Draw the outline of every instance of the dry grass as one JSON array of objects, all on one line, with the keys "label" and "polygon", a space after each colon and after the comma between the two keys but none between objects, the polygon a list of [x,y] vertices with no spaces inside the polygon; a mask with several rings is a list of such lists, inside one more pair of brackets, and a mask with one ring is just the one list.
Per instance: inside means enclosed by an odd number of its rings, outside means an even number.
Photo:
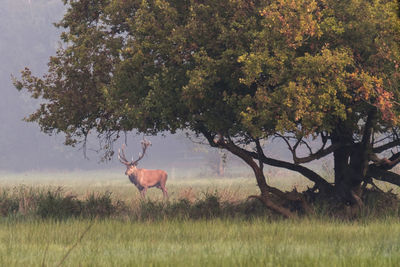
[{"label": "dry grass", "polygon": [[[292,221],[271,216],[258,202],[245,201],[247,196],[258,192],[254,178],[246,176],[226,179],[212,178],[187,179],[183,177],[169,177],[168,186],[172,201],[163,204],[161,191],[154,189],[149,190],[148,201],[141,202],[136,188],[118,171],[103,172],[37,173],[13,174],[0,174],[0,202],[6,200],[10,207],[18,211],[15,215],[0,217],[0,266],[54,266],[61,262],[63,266],[397,266],[400,261],[400,226],[398,213],[385,217],[374,213],[372,218],[367,216],[351,221],[339,221],[324,216]],[[282,178],[269,176],[270,183],[291,190],[295,183],[299,190],[308,185],[295,177],[286,176]],[[39,217],[38,208],[52,208],[55,204],[59,217]],[[70,216],[68,212],[74,212],[78,202],[85,216]],[[97,215],[100,211],[106,215],[100,220]],[[0,209],[3,215],[10,211]],[[124,201],[125,205],[118,204],[118,200]]]},{"label": "dry grass", "polygon": [[[205,208],[201,205],[215,205],[210,202],[214,197],[224,211],[224,215],[237,212],[246,214],[258,209],[250,205],[247,200],[247,196],[258,194],[258,190],[254,177],[244,175],[232,178],[219,178],[215,177],[188,179],[186,171],[183,176],[175,171],[175,176],[170,176],[167,185],[170,197],[168,205],[162,202],[162,194],[159,189],[153,188],[148,191],[147,201],[143,202],[138,191],[119,170],[78,172],[54,172],[0,173],[0,197],[0,214],[6,215],[16,211],[23,216],[37,213],[39,202],[44,205],[52,205],[69,206],[78,216],[84,214],[82,210],[86,212],[84,205],[94,206],[90,212],[97,209],[104,210],[104,208],[94,207],[98,205],[109,205],[114,212],[120,215],[124,212],[131,217],[143,217],[141,212],[151,209],[165,210],[164,214],[169,218],[174,209],[183,210],[183,214],[195,214],[195,218],[201,218]],[[297,176],[290,176],[288,172],[267,173],[269,183],[284,190],[291,190],[295,187],[299,192],[311,185],[302,178]],[[371,195],[369,206],[364,213],[370,216],[381,216],[387,201]],[[328,207],[316,206],[317,214],[331,214]],[[399,193],[399,188],[390,188],[387,184],[379,183],[380,187],[386,190],[393,189],[393,193]],[[397,214],[398,201],[391,206],[390,214]],[[43,201],[50,197],[55,197],[58,201],[55,205],[53,200],[47,202]],[[201,207],[199,214],[191,209],[197,206]],[[145,217],[152,217],[148,213]],[[149,208],[142,204],[147,203]],[[67,210],[66,214],[73,213]],[[251,209],[248,213],[245,209]]]},{"label": "dry grass", "polygon": [[[0,189],[4,188],[11,189],[23,185],[29,188],[37,188],[54,189],[59,187],[63,188],[66,194],[72,194],[81,199],[94,192],[98,193],[113,192],[113,197],[127,202],[139,200],[139,192],[133,184],[132,185],[120,169],[108,171],[88,171],[66,172],[45,172],[9,173],[0,173]],[[210,193],[218,192],[222,199],[244,199],[251,194],[257,193],[258,191],[254,178],[244,176],[232,178],[219,178],[215,177],[190,179],[177,174],[173,177],[170,176],[167,185],[171,201],[187,198],[192,200],[202,198],[205,194]],[[148,198],[152,200],[162,200],[162,194],[160,190],[153,188],[148,190]]]}]

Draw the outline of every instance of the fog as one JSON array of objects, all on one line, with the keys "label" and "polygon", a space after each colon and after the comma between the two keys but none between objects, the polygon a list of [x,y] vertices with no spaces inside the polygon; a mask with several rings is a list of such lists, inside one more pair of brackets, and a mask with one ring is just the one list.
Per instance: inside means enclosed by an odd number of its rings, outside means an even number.
[{"label": "fog", "polygon": [[[25,67],[29,67],[37,76],[46,72],[49,56],[54,55],[59,43],[59,30],[52,25],[61,19],[65,8],[61,0],[1,0],[0,15],[0,88],[1,92],[0,103],[0,171],[61,170],[87,170],[122,167],[116,158],[108,162],[100,162],[103,154],[94,152],[100,147],[95,137],[88,140],[87,153],[89,159],[85,159],[82,149],[63,146],[64,135],[49,136],[41,132],[37,124],[24,122],[23,118],[33,112],[39,101],[32,100],[26,92],[18,92],[12,84],[11,74],[19,78],[20,71]],[[184,133],[175,135],[155,136],[147,137],[153,144],[148,150],[146,157],[142,160],[141,165],[151,168],[166,167],[199,166],[199,162],[204,164],[206,157],[219,155],[205,147],[200,148],[184,137]],[[142,137],[129,132],[127,136],[128,146],[126,150],[127,157],[137,157],[140,150],[140,141]],[[118,148],[123,140],[119,140],[113,147]]]},{"label": "fog", "polygon": [[[62,134],[53,136],[49,136],[41,132],[37,124],[24,122],[23,118],[34,111],[39,102],[30,98],[26,92],[16,90],[12,83],[11,75],[18,77],[22,68],[29,67],[35,75],[41,76],[47,69],[47,63],[50,56],[54,55],[59,43],[60,30],[54,27],[53,23],[61,19],[65,10],[62,0],[1,0],[0,15],[0,88],[1,92],[0,103],[0,171],[20,171],[89,170],[116,168],[123,168],[115,157],[109,162],[100,162],[103,154],[94,152],[99,148],[97,138],[90,138],[87,148],[88,159],[84,159],[83,151],[77,147],[73,148],[63,145],[64,138]],[[147,168],[189,168],[196,167],[205,170],[213,168],[213,161],[217,161],[220,155],[216,149],[196,144],[187,139],[183,133],[172,135],[164,132],[165,136],[147,137],[153,144],[149,149],[140,165]],[[137,157],[140,151],[140,141],[142,137],[134,133],[128,133],[127,157]],[[245,166],[233,156],[228,156],[228,166]],[[120,140],[113,145],[116,149],[122,144],[123,140]],[[275,154],[274,150],[268,150],[268,154]]]}]

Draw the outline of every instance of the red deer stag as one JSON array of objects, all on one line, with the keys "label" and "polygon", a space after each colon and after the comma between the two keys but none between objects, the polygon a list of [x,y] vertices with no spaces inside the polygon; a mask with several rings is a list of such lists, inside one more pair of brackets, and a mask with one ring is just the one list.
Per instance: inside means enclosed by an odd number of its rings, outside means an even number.
[{"label": "red deer stag", "polygon": [[130,181],[137,187],[141,194],[141,197],[144,199],[148,188],[152,187],[156,187],[162,190],[164,199],[168,198],[167,188],[166,190],[167,173],[162,170],[153,170],[143,169],[137,168],[138,163],[144,156],[147,149],[151,144],[149,141],[144,139],[141,143],[142,145],[142,153],[139,154],[139,158],[135,161],[132,160],[130,163],[126,158],[124,151],[125,145],[122,146],[122,153],[119,149],[118,158],[122,164],[126,165],[126,170],[125,174],[128,176]]}]

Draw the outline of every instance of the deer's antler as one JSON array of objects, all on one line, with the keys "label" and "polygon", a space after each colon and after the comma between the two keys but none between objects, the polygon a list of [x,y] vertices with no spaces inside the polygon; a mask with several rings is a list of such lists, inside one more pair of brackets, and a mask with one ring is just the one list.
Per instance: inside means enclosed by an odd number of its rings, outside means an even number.
[{"label": "deer's antler", "polygon": [[142,151],[139,155],[139,158],[135,161],[133,163],[133,159],[131,164],[133,165],[137,165],[138,162],[143,158],[148,147],[151,146],[151,142],[145,139],[144,138],[141,142],[142,147]]},{"label": "deer's antler", "polygon": [[[125,144],[123,144],[121,149],[118,150],[118,158],[120,162],[126,165],[130,165],[132,163],[130,162],[126,159],[126,157],[124,152],[125,146]],[[122,149],[122,153],[121,151]]]}]

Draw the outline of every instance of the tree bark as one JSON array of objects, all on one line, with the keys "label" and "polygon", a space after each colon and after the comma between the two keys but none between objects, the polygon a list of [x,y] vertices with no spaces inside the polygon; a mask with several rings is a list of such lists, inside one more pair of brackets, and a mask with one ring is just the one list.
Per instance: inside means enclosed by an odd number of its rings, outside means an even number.
[{"label": "tree bark", "polygon": [[255,175],[257,182],[257,184],[261,192],[261,196],[251,196],[257,198],[261,200],[267,208],[282,215],[287,218],[295,218],[298,216],[289,210],[289,209],[275,203],[271,199],[270,194],[278,194],[282,197],[284,193],[277,189],[267,185],[265,177],[262,168],[262,166],[258,166],[251,156],[245,153],[242,149],[231,142],[226,141],[221,138],[215,142],[221,147],[226,149],[235,155],[239,157],[249,165],[252,169]]},{"label": "tree bark", "polygon": [[339,126],[332,134],[332,144],[343,144],[342,147],[334,152],[335,174],[335,188],[338,196],[343,200],[359,207],[363,206],[361,199],[362,192],[361,183],[365,181],[368,169],[369,156],[372,151],[372,143],[373,127],[376,121],[377,111],[375,107],[372,107],[369,112],[365,124],[361,142],[354,144],[350,128],[346,128],[345,124]]},{"label": "tree bark", "polygon": [[378,180],[387,182],[400,186],[400,175],[378,167],[373,164],[372,163],[369,167],[367,174],[367,177],[374,178]]},{"label": "tree bark", "polygon": [[[316,188],[318,188],[320,192],[324,194],[328,194],[332,193],[333,187],[332,185],[315,172],[308,168],[300,165],[285,161],[271,158],[267,157],[263,154],[261,155],[258,153],[246,150],[240,147],[236,146],[236,150],[240,151],[241,154],[243,154],[252,159],[261,160],[264,164],[272,166],[286,169],[297,172],[305,177],[315,183]],[[209,143],[213,147],[221,147],[226,149],[230,151],[230,150],[217,144],[214,139],[215,136],[211,135],[205,128],[200,125],[199,124],[197,130],[203,134]],[[238,154],[231,152],[236,155]]]}]

